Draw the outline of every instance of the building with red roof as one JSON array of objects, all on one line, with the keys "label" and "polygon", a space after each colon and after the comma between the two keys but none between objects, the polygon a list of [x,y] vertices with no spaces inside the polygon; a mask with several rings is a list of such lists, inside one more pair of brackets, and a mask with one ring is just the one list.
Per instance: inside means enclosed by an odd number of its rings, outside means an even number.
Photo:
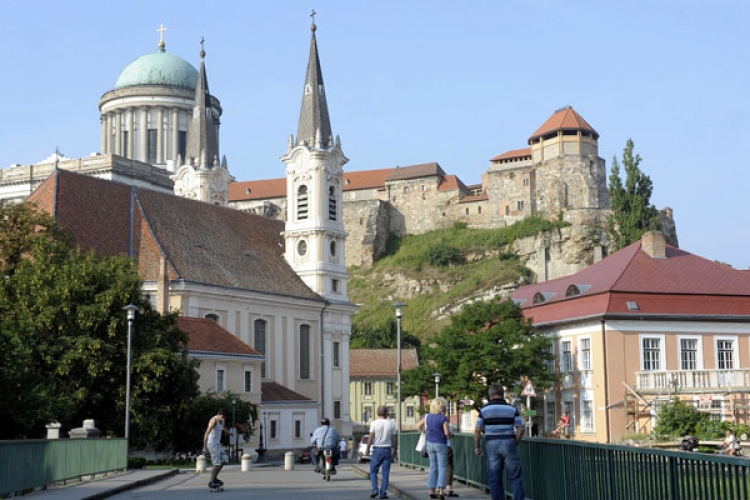
[{"label": "building with red roof", "polygon": [[557,420],[566,410],[572,418],[575,439],[600,442],[617,442],[629,433],[648,433],[653,429],[660,406],[676,397],[691,403],[714,418],[737,423],[750,423],[750,275],[666,244],[662,232],[648,232],[641,240],[570,276],[522,287],[511,295],[539,332],[553,338],[554,366],[549,367],[559,375],[559,383],[547,389],[537,388],[540,428],[547,432],[555,428]]}]

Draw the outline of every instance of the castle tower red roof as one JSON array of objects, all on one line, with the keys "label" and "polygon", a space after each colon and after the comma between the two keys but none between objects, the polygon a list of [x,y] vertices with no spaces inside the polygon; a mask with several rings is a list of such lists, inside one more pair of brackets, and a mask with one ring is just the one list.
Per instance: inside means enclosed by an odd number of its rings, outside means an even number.
[{"label": "castle tower red roof", "polygon": [[538,129],[533,133],[529,139],[530,143],[535,140],[550,133],[562,130],[585,131],[590,132],[594,137],[598,139],[599,135],[571,106],[567,106],[559,109]]}]

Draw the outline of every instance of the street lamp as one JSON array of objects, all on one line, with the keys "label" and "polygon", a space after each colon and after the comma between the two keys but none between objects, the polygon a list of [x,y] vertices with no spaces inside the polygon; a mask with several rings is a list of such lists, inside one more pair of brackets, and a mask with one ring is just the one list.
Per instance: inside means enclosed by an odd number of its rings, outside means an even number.
[{"label": "street lamp", "polygon": [[258,454],[258,458],[256,462],[260,462],[264,461],[264,457],[266,450],[264,446],[264,436],[263,423],[265,419],[265,412],[262,412],[262,417],[260,421],[260,441],[259,448],[255,450]]},{"label": "street lamp", "polygon": [[406,304],[400,301],[398,301],[392,305],[395,309],[397,322],[397,399],[398,397],[397,406],[397,429],[400,436],[402,429],[401,387],[401,373],[402,369],[401,354],[401,321],[404,307],[406,307]]},{"label": "street lamp", "polygon": [[232,425],[234,433],[234,449],[233,456],[237,456],[237,438],[236,415],[236,407],[237,399],[236,395],[232,395],[231,399],[232,407]]},{"label": "street lamp", "polygon": [[439,386],[441,374],[438,372],[436,372],[432,375],[434,375],[435,387],[435,394],[436,394],[435,398],[437,399],[439,396]]},{"label": "street lamp", "polygon": [[127,314],[128,328],[127,351],[126,385],[126,398],[125,421],[125,437],[129,444],[130,411],[131,372],[131,355],[132,333],[136,312],[140,310],[138,306],[135,306],[132,302],[126,306],[123,307]]}]

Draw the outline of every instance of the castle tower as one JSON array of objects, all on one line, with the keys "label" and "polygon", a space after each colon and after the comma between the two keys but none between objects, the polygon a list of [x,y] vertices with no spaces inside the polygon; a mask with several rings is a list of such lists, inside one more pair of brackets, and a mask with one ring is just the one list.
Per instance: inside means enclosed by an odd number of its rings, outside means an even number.
[{"label": "castle tower", "polygon": [[556,111],[528,140],[531,156],[530,198],[532,215],[553,216],[564,212],[566,220],[574,219],[597,219],[597,211],[611,208],[606,183],[605,161],[598,156],[598,134],[570,105]]},{"label": "castle tower", "polygon": [[308,286],[328,301],[321,319],[321,363],[319,367],[320,415],[329,417],[342,435],[352,435],[352,425],[349,413],[349,346],[351,331],[351,318],[358,308],[347,300],[348,277],[344,256],[346,233],[344,228],[342,194],[343,166],[348,160],[343,153],[339,138],[333,139],[316,39],[316,26],[313,18],[310,50],[296,141],[290,136],[288,151],[280,158],[286,164],[287,212],[284,236],[287,261]]},{"label": "castle tower", "polygon": [[[200,51],[201,63],[195,88],[193,109],[187,133],[185,160],[173,177],[175,194],[222,206],[228,206],[229,190],[229,183],[235,180],[229,173],[225,156],[219,164],[219,115],[216,109],[212,106],[205,66],[205,52],[202,38]],[[178,156],[178,164],[182,157]]]}]

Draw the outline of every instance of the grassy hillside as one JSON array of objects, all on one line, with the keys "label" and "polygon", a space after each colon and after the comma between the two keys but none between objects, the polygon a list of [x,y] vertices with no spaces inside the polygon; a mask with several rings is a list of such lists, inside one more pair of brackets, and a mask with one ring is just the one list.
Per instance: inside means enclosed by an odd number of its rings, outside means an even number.
[{"label": "grassy hillside", "polygon": [[517,239],[535,235],[541,231],[548,231],[568,224],[564,222],[552,222],[540,219],[527,219],[510,227],[492,230],[469,229],[463,224],[456,224],[453,228],[434,231],[424,234],[391,239],[387,256],[382,258],[371,268],[350,268],[349,299],[362,307],[353,319],[355,327],[371,329],[386,329],[394,317],[393,302],[400,300],[409,305],[404,311],[402,327],[404,331],[423,339],[429,338],[446,324],[450,311],[464,302],[483,296],[499,288],[525,280],[529,275],[528,270],[520,265],[515,255],[507,251],[508,245]]}]

